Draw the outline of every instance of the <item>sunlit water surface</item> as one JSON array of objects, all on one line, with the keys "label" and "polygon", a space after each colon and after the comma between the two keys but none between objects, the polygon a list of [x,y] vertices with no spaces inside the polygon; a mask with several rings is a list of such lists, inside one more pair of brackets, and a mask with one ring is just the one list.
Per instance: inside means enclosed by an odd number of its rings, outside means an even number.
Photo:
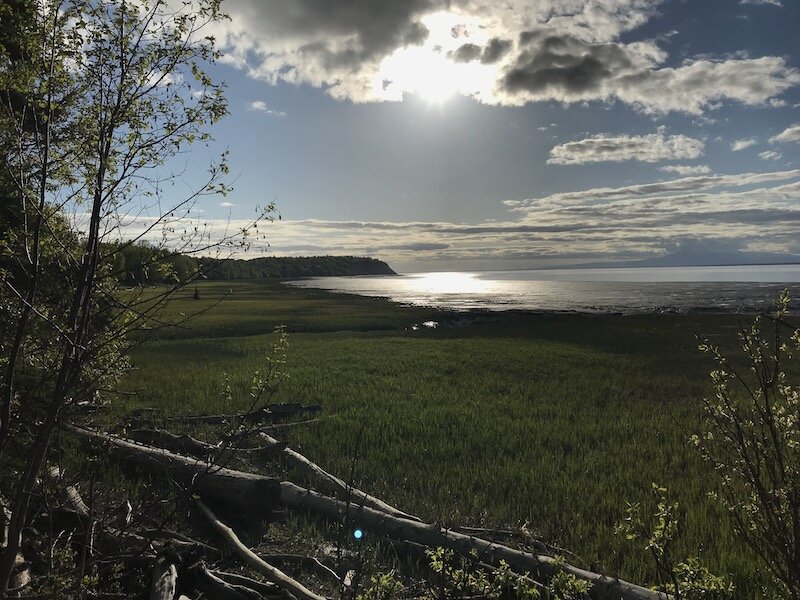
[{"label": "sunlit water surface", "polygon": [[322,277],[291,281],[290,285],[323,289],[366,296],[385,297],[402,304],[462,310],[478,309],[577,312],[686,312],[703,310],[721,312],[768,310],[772,307],[782,289],[789,288],[795,309],[800,306],[800,265],[770,265],[765,266],[629,268],[538,270],[479,272],[435,272],[393,276],[347,277]]}]

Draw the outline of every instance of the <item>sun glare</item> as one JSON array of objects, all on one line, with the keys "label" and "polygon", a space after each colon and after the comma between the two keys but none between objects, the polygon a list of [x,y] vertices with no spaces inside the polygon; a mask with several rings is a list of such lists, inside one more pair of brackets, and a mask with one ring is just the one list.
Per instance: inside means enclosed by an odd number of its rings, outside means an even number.
[{"label": "sun glare", "polygon": [[487,35],[477,19],[446,12],[439,12],[427,16],[421,20],[430,32],[424,45],[400,48],[383,60],[374,82],[374,88],[377,95],[385,100],[401,100],[405,93],[415,94],[432,104],[441,104],[456,94],[472,95],[486,93],[491,89],[493,78],[493,68],[476,61],[457,63],[449,55],[466,42],[482,46]]},{"label": "sun glare", "polygon": [[485,292],[490,288],[490,284],[473,273],[457,272],[434,272],[421,275],[415,276],[414,287],[429,293],[440,294],[472,294]]}]

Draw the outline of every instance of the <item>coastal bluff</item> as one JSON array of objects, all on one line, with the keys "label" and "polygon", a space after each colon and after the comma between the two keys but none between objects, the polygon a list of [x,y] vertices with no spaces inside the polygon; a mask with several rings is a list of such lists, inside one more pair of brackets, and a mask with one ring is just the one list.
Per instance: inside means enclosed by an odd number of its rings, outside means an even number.
[{"label": "coastal bluff", "polygon": [[203,261],[203,269],[208,280],[228,280],[290,278],[340,276],[390,275],[397,274],[386,262],[368,257],[342,256],[312,256],[310,257],[263,257],[251,259],[207,259]]}]

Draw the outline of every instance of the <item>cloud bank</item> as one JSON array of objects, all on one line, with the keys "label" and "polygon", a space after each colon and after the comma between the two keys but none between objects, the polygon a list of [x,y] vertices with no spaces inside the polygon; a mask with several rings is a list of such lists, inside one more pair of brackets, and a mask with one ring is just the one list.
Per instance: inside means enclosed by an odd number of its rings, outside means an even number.
[{"label": "cloud bank", "polygon": [[621,102],[647,113],[681,112],[700,115],[726,101],[755,106],[778,101],[780,94],[800,83],[800,72],[780,56],[689,57],[678,65],[669,66],[669,56],[656,40],[621,41],[622,37],[657,14],[662,0],[521,0],[510,4],[482,0],[377,0],[367,3],[357,0],[239,0],[225,7],[232,19],[212,32],[221,40],[225,61],[248,72],[250,76],[272,83],[307,84],[324,89],[331,97],[359,102],[397,100],[411,92],[425,93],[438,84],[488,104],[517,105],[543,101],[570,103],[588,101]]}]

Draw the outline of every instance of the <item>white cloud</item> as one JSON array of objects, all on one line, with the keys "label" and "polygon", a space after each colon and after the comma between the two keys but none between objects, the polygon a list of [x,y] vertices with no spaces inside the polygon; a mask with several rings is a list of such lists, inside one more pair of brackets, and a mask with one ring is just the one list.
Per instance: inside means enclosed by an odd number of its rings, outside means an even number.
[{"label": "white cloud", "polygon": [[741,139],[734,141],[731,147],[731,151],[740,151],[755,145],[759,142],[754,138],[747,138],[745,139]]},{"label": "white cloud", "polygon": [[415,93],[436,100],[458,92],[489,104],[516,105],[552,100],[570,103],[587,101],[622,102],[648,113],[684,112],[698,115],[729,101],[752,105],[780,102],[779,95],[800,83],[800,72],[778,56],[719,58],[690,58],[677,66],[665,67],[670,55],[653,40],[621,42],[620,37],[640,26],[657,13],[662,0],[525,0],[504,4],[489,0],[394,0],[321,2],[317,0],[240,0],[227,7],[232,20],[216,26],[215,36],[222,41],[223,61],[247,71],[250,76],[273,83],[307,84],[324,89],[331,97],[359,102],[401,100],[404,93]]},{"label": "white cloud", "polygon": [[220,203],[220,207],[227,208],[231,208],[235,206],[237,206],[233,203],[228,201],[224,201]]},{"label": "white cloud", "polygon": [[266,102],[261,100],[257,100],[249,103],[247,108],[252,111],[262,112],[267,115],[277,117],[285,117],[286,113],[281,111],[277,111],[270,109]]},{"label": "white cloud", "polygon": [[740,0],[739,3],[741,5],[770,5],[778,7],[782,7],[781,0]]},{"label": "white cloud", "polygon": [[705,165],[669,165],[667,166],[663,166],[659,168],[660,171],[669,173],[673,173],[684,176],[711,174],[711,170],[709,166]]},{"label": "white cloud", "polygon": [[759,157],[763,160],[768,160],[773,161],[780,160],[783,155],[779,152],[770,150],[759,153]]},{"label": "white cloud", "polygon": [[637,136],[600,134],[586,139],[568,142],[554,147],[550,153],[549,164],[568,165],[602,162],[619,162],[633,160],[645,162],[658,162],[667,160],[693,159],[700,156],[704,149],[704,141],[682,135],[666,136],[660,131],[659,133]]},{"label": "white cloud", "polygon": [[800,123],[796,123],[789,127],[779,134],[775,136],[770,139],[771,142],[800,142]]},{"label": "white cloud", "polygon": [[[513,209],[508,220],[473,223],[441,222],[397,222],[286,220],[267,223],[258,230],[267,239],[257,238],[248,256],[258,255],[268,250],[279,255],[337,254],[372,255],[388,260],[392,264],[460,264],[469,269],[480,263],[496,269],[499,264],[511,266],[546,266],[651,257],[692,248],[702,254],[705,248],[732,248],[734,258],[739,250],[772,252],[787,255],[800,253],[796,236],[800,221],[800,169],[786,171],[698,176],[618,187],[584,189],[505,203]],[[248,224],[242,219],[174,219],[169,223],[170,231],[199,227],[204,241],[213,242]],[[126,217],[120,226],[126,238],[144,230],[153,220],[146,217]],[[163,229],[157,227],[148,234],[153,241],[160,241]]]}]

